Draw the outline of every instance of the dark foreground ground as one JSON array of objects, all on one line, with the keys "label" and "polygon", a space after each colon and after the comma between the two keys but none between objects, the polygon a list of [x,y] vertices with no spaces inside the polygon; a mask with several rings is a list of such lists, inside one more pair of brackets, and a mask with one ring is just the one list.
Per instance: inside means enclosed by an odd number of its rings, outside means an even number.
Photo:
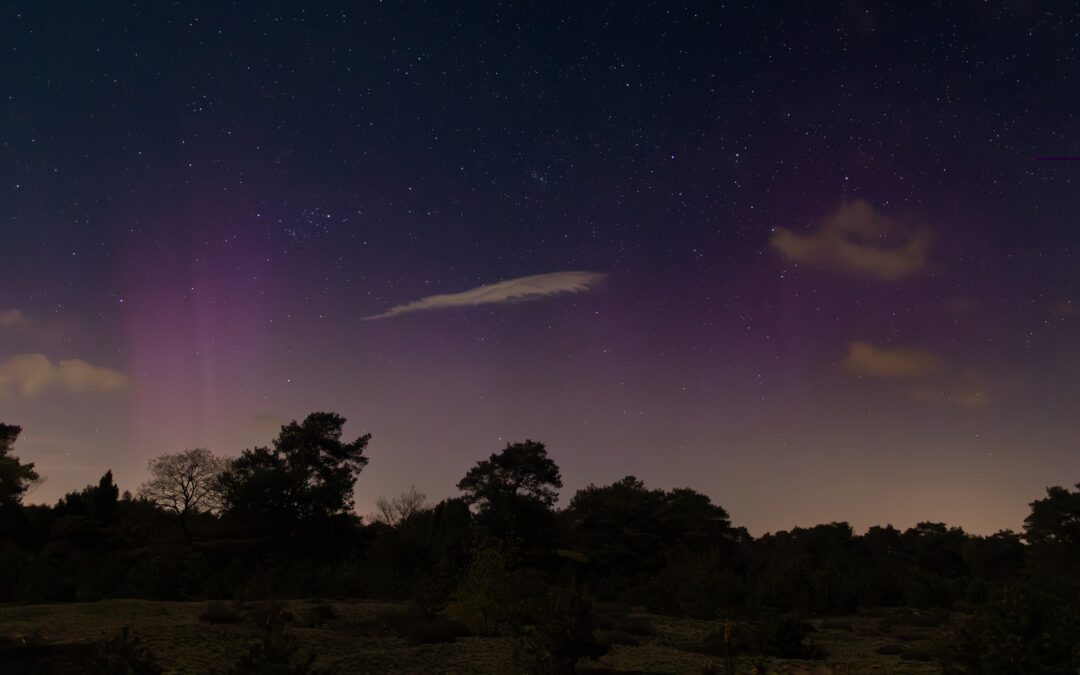
[{"label": "dark foreground ground", "polygon": [[[259,622],[241,616],[232,623],[212,623],[198,618],[208,609],[206,602],[164,602],[137,600],[110,600],[93,603],[0,606],[0,673],[83,672],[99,641],[117,635],[125,625],[150,648],[168,673],[205,673],[212,669],[225,670],[263,634]],[[418,644],[394,634],[393,617],[403,611],[403,605],[361,601],[309,601],[287,603],[292,620],[288,629],[300,644],[300,653],[317,655],[316,665],[339,673],[513,673],[512,642],[507,638],[463,637],[437,644]],[[825,661],[739,658],[738,673],[751,673],[754,666],[767,665],[766,673],[903,674],[941,673],[936,657],[946,646],[958,619],[898,609],[815,620],[813,640],[829,654]],[[615,641],[631,644],[618,644],[598,662],[585,663],[580,670],[657,673],[703,673],[710,664],[723,673],[723,659],[695,652],[706,636],[717,631],[717,622],[671,618],[635,612]]]}]

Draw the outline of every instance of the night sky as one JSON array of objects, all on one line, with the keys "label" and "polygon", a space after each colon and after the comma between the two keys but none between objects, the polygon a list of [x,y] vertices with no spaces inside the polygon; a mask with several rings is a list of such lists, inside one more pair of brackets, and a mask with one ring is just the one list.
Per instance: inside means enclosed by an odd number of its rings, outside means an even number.
[{"label": "night sky", "polygon": [[16,453],[48,478],[29,500],[51,502],[112,469],[122,490],[139,486],[149,457],[201,445],[226,456],[269,441],[283,422],[323,409],[347,416],[349,435],[371,432],[370,463],[358,482],[358,512],[413,485],[433,498],[449,496],[470,465],[513,440],[543,440],[564,474],[563,505],[576,488],[635,475],[652,487],[690,486],[707,493],[754,533],[845,519],[857,527],[941,520],[980,533],[1016,527],[1046,486],[1080,481],[1080,162],[1036,159],[1080,155],[1080,21],[1072,3],[846,3],[662,3],[3,2],[0,11],[0,420],[25,428]]}]

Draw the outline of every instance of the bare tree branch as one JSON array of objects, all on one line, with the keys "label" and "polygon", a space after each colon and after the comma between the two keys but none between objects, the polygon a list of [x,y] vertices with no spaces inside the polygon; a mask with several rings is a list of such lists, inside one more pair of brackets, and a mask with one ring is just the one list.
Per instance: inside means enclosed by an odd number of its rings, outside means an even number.
[{"label": "bare tree branch", "polygon": [[375,516],[376,520],[392,527],[396,527],[425,508],[426,500],[426,495],[416,490],[415,486],[411,486],[408,491],[394,498],[379,497],[376,503],[377,512]]},{"label": "bare tree branch", "polygon": [[152,459],[147,467],[152,477],[139,488],[139,495],[160,507],[177,513],[186,537],[190,536],[187,517],[190,513],[219,511],[221,505],[220,496],[217,488],[218,478],[227,465],[227,460],[215,457],[209,450],[198,448],[178,453],[165,455]]}]

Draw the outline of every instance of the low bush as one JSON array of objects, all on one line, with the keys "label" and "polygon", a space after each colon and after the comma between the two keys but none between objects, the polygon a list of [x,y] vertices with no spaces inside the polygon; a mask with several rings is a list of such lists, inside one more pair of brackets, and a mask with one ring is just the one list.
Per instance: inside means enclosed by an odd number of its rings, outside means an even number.
[{"label": "low bush", "polygon": [[163,671],[154,654],[142,644],[140,638],[131,635],[126,625],[118,635],[100,644],[89,667],[88,672],[94,675],[160,675]]},{"label": "low bush", "polygon": [[815,630],[810,624],[789,615],[768,615],[761,625],[758,640],[758,653],[781,658],[812,659],[824,658],[825,653],[810,637]]},{"label": "low bush", "polygon": [[765,612],[751,623],[731,623],[707,635],[692,651],[715,656],[726,656],[730,653],[756,655],[792,659],[820,659],[825,657],[825,652],[811,638],[814,628],[808,623],[790,615],[771,612]]},{"label": "low bush", "polygon": [[584,585],[577,581],[575,569],[566,566],[555,585],[551,586],[542,600],[535,608],[535,624],[514,624],[513,656],[515,667],[520,671],[539,674],[573,672],[580,660],[600,658],[612,645],[598,640],[594,631],[592,602]]},{"label": "low bush", "polygon": [[981,608],[961,627],[948,655],[947,673],[981,674],[986,673],[1074,673],[1080,671],[1080,600],[1075,588],[1063,588],[1057,585],[1046,587],[1029,581],[1012,588]]},{"label": "low bush", "polygon": [[[300,656],[298,643],[286,630],[283,614],[279,612],[268,622],[262,641],[252,645],[237,660],[230,670],[226,671],[227,675],[325,675],[326,671],[314,668],[316,655]],[[211,671],[210,675],[222,675],[217,671]]]}]

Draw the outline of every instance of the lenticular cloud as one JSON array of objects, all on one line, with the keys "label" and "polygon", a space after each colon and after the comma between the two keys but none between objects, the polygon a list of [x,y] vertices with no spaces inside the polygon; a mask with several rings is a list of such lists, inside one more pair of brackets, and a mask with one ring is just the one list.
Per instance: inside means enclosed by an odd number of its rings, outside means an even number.
[{"label": "lenticular cloud", "polygon": [[530,301],[556,295],[581,292],[595,288],[607,275],[591,271],[568,271],[534,275],[505,280],[455,293],[428,296],[415,301],[393,307],[383,313],[363,318],[367,320],[384,319],[411,313],[437,309]]}]

